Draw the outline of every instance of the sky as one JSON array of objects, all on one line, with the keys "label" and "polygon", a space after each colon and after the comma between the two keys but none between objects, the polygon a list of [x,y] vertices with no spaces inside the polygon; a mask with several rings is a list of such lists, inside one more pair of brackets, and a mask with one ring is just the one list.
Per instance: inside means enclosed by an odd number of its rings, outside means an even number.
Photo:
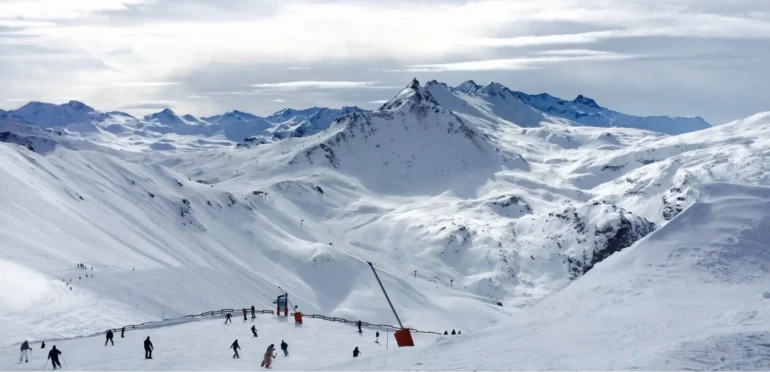
[{"label": "sky", "polygon": [[454,86],[471,79],[482,85],[494,80],[514,90],[534,94],[546,92],[569,100],[581,93],[596,100],[600,105],[630,114],[700,116],[716,125],[770,109],[770,0],[442,0],[27,0],[0,0],[0,109],[16,109],[28,101],[63,103],[75,99],[103,111],[119,110],[141,115],[167,108],[203,117],[235,109],[265,115],[285,108],[358,106],[371,109],[393,96],[415,76],[422,82],[434,79]]}]

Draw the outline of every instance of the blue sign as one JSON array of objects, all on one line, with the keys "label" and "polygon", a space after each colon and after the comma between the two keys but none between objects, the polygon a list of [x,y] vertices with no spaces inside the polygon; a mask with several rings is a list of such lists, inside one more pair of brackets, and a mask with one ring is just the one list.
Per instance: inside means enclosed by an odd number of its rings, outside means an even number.
[{"label": "blue sign", "polygon": [[278,307],[282,309],[285,309],[286,307],[286,298],[284,297],[280,297],[278,300]]}]

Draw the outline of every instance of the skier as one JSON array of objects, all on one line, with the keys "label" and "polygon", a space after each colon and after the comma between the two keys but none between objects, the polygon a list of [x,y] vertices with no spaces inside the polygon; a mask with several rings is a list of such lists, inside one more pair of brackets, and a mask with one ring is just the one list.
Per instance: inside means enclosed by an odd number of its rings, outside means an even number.
[{"label": "skier", "polygon": [[359,319],[359,321],[357,321],[358,333],[362,333],[362,328],[361,330],[362,324],[362,323]]},{"label": "skier", "polygon": [[121,332],[121,338],[124,338],[125,327],[122,327]]},{"label": "skier", "polygon": [[451,335],[456,335],[456,332],[453,328],[453,332],[452,330]]},{"label": "skier", "polygon": [[234,353],[233,358],[240,358],[238,353],[238,349],[240,349],[237,338],[230,347],[232,350],[233,348],[235,355]]},{"label": "skier", "polygon": [[58,350],[57,350],[55,345],[54,345],[48,354],[48,359],[50,359],[54,370],[57,369],[57,365],[60,369],[61,368],[61,364],[58,359],[60,354],[63,354]]},{"label": "skier", "polygon": [[448,335],[448,331],[445,330],[444,335]]},{"label": "skier", "polygon": [[262,364],[261,366],[269,369],[273,358],[276,356],[274,355],[273,354],[274,348],[274,344],[271,344],[267,349],[264,355]]},{"label": "skier", "polygon": [[108,330],[106,333],[106,338],[105,345],[103,346],[107,346],[107,343],[110,342],[111,342],[114,347],[113,334],[112,330]]},{"label": "skier", "polygon": [[29,346],[28,341],[25,340],[21,346],[20,363],[19,361],[20,364],[23,358],[28,364],[29,355],[29,351],[31,351],[31,347]]},{"label": "skier", "polygon": [[458,335],[462,334],[461,333],[461,331],[458,331]]},{"label": "skier", "polygon": [[285,357],[288,357],[289,353],[288,352],[288,344],[283,340],[282,339],[281,345],[281,349],[284,353]]},{"label": "skier", "polygon": [[251,309],[252,320],[253,319],[255,318],[255,308],[252,304]]},{"label": "skier", "polygon": [[354,358],[359,356],[360,353],[361,355],[361,353],[358,348],[359,347],[355,347],[355,349],[353,351],[353,356]]},{"label": "skier", "polygon": [[230,323],[232,322],[231,319],[231,314],[229,313],[226,314],[226,319],[225,323],[226,325],[229,321]]},{"label": "skier", "polygon": [[245,307],[244,309],[243,307],[242,312],[244,319],[245,322],[247,319],[247,311]]},{"label": "skier", "polygon": [[251,330],[254,336],[254,337],[258,337],[257,331],[254,325],[252,325]]},{"label": "skier", "polygon": [[44,340],[41,344],[41,349],[44,349],[45,348],[45,344]]},{"label": "skier", "polygon": [[380,334],[379,333],[377,330],[376,334],[376,338],[375,343],[379,343],[378,339]]},{"label": "skier", "polygon": [[154,347],[151,341],[149,335],[144,342],[145,358],[146,359],[152,359],[152,352],[154,349]]}]

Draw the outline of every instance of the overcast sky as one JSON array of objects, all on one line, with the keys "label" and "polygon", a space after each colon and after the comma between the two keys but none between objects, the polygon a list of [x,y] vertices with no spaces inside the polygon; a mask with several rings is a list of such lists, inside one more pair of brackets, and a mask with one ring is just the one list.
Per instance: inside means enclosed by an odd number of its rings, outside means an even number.
[{"label": "overcast sky", "polygon": [[481,85],[494,80],[512,89],[532,93],[546,92],[569,100],[581,93],[597,100],[600,105],[631,114],[699,115],[717,124],[770,109],[770,0],[479,0],[475,1],[443,0],[0,0],[0,109],[14,109],[31,100],[61,103],[75,98],[103,111],[121,110],[140,115],[166,108],[202,116],[237,109],[263,115],[287,107],[358,105],[369,109],[398,92],[414,76],[423,82],[433,79],[455,85],[471,78]]}]

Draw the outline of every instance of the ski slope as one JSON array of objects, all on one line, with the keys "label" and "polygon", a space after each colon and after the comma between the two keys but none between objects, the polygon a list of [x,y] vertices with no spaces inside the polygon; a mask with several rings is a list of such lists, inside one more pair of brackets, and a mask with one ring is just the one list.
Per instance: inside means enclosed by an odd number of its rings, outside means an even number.
[{"label": "ski slope", "polygon": [[[244,321],[240,314],[234,314],[232,324],[224,325],[224,319],[205,320],[161,328],[126,331],[125,338],[120,338],[120,332],[115,332],[114,345],[103,346],[106,340],[104,335],[71,340],[51,341],[46,343],[46,349],[40,349],[39,343],[32,344],[32,360],[28,363],[18,364],[18,345],[0,349],[0,370],[34,371],[42,369],[48,352],[54,344],[62,353],[65,370],[123,371],[192,370],[252,370],[259,369],[266,349],[272,342],[278,355],[273,361],[272,370],[299,370],[322,369],[351,360],[353,349],[357,346],[361,352],[360,359],[376,359],[391,360],[395,363],[405,349],[400,349],[395,345],[393,334],[380,330],[379,343],[375,343],[375,330],[364,328],[361,335],[354,326],[320,320],[306,319],[302,325],[296,326],[293,320],[279,320],[274,316],[264,315]],[[439,339],[454,337],[414,334],[415,350],[423,348]],[[143,341],[148,335],[154,346],[153,360],[144,360]],[[228,347],[237,339],[241,348],[239,352],[240,359],[232,359],[233,353]],[[289,357],[285,357],[280,349],[282,339],[288,344]],[[258,337],[254,338],[249,328],[253,325],[257,327]]]}]

